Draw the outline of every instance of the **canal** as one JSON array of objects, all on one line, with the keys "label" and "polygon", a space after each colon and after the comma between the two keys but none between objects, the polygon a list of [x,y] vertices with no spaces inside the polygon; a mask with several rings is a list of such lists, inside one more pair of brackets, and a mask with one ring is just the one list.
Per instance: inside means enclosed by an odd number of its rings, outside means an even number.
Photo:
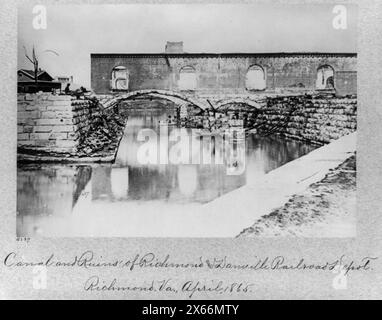
[{"label": "canal", "polygon": [[[175,115],[175,109],[150,108],[129,110],[127,125],[119,147],[115,163],[111,164],[18,164],[17,181],[17,236],[33,237],[38,236],[84,236],[161,237],[172,236],[187,237],[186,233],[171,229],[174,218],[189,228],[198,228],[198,223],[204,222],[182,220],[182,215],[191,216],[209,202],[249,183],[253,183],[270,171],[313,150],[315,146],[274,136],[262,136],[250,134],[240,143],[245,155],[243,170],[231,171],[224,161],[217,161],[219,139],[205,140],[190,130],[178,130],[171,122]],[[188,154],[189,163],[178,163],[179,155],[182,151]],[[174,140],[174,132],[180,133],[180,139],[189,139],[186,146],[182,143]],[[170,126],[162,124],[170,119]],[[212,154],[211,159],[203,156]]]}]

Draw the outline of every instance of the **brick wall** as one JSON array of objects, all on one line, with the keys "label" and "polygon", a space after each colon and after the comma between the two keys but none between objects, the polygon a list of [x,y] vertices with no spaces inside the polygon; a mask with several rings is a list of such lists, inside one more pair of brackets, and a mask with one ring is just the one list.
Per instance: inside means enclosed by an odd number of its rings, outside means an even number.
[{"label": "brick wall", "polygon": [[82,138],[89,128],[92,119],[91,114],[96,112],[91,101],[85,100],[77,100],[73,97],[64,95],[54,95],[50,93],[40,93],[36,94],[19,94],[17,105],[17,119],[18,147],[49,152],[62,153],[74,153]]},{"label": "brick wall", "polygon": [[117,66],[123,66],[127,68],[129,76],[129,91],[148,89],[179,90],[178,85],[181,69],[186,66],[195,68],[197,81],[196,94],[246,94],[245,81],[248,68],[253,65],[259,65],[266,71],[266,90],[270,91],[285,88],[302,91],[315,89],[318,67],[325,65],[332,66],[335,72],[334,78],[336,89],[338,95],[355,94],[357,87],[357,77],[356,70],[357,59],[355,55],[342,54],[272,54],[268,55],[264,54],[211,55],[175,54],[164,55],[159,54],[145,55],[113,54],[91,54],[91,87],[98,94],[106,94],[111,92],[110,82],[112,69]]}]

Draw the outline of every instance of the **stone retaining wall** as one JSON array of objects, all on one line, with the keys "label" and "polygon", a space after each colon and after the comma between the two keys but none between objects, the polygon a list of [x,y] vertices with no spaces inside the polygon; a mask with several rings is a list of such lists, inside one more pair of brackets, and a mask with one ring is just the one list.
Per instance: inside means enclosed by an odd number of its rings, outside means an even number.
[{"label": "stone retaining wall", "polygon": [[75,153],[77,147],[89,129],[93,117],[98,111],[95,105],[90,100],[76,99],[75,97],[64,95],[54,95],[50,93],[40,93],[36,94],[18,94],[17,111],[18,148],[55,153]]},{"label": "stone retaining wall", "polygon": [[241,120],[245,129],[255,131],[260,134],[270,135],[271,134],[278,134],[290,138],[306,141],[317,144],[324,144],[355,131],[357,126],[357,99],[353,96],[339,98],[331,94],[325,93],[311,94],[275,95],[260,98],[256,102],[256,106],[247,104],[245,102],[234,102],[223,105],[216,110],[209,109],[202,112],[189,107],[186,115],[180,118],[181,126],[203,128],[213,130],[223,130],[228,128],[233,119]]},{"label": "stone retaining wall", "polygon": [[[209,99],[215,107],[202,110],[189,106],[184,114],[180,114],[180,125],[186,127],[208,129],[215,132],[219,132],[230,127],[233,121],[241,120],[245,130],[251,130],[263,135],[277,134],[294,139],[301,140],[320,145],[324,144],[355,131],[357,126],[357,100],[356,96],[338,97],[332,94],[320,92],[320,93],[290,94],[259,96],[257,101],[254,96],[248,98],[227,100],[227,104],[220,104],[210,96]],[[251,100],[251,104],[245,102]]]},{"label": "stone retaining wall", "polygon": [[338,98],[331,96],[305,95],[303,96],[277,97],[267,99],[267,106],[258,114],[255,125],[259,133],[276,133],[290,138],[308,141],[313,143],[324,144],[355,131],[357,126],[357,98]]}]

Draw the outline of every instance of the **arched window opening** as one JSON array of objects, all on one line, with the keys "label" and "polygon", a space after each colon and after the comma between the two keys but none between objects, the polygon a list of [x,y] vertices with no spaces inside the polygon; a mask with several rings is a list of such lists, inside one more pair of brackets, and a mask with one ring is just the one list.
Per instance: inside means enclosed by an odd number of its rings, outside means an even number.
[{"label": "arched window opening", "polygon": [[190,66],[185,66],[187,67],[183,67],[180,71],[180,76],[178,86],[180,91],[181,90],[195,90],[197,85],[196,72],[194,68]]},{"label": "arched window opening", "polygon": [[334,89],[334,70],[331,66],[327,65],[318,68],[317,70],[316,89]]},{"label": "arched window opening", "polygon": [[264,69],[261,66],[257,65],[252,65],[248,70],[246,76],[246,89],[249,90],[264,90],[266,87],[266,78]]},{"label": "arched window opening", "polygon": [[120,66],[116,66],[118,67],[113,68],[111,78],[111,89],[114,90],[128,90],[129,75],[127,70],[126,67]]}]

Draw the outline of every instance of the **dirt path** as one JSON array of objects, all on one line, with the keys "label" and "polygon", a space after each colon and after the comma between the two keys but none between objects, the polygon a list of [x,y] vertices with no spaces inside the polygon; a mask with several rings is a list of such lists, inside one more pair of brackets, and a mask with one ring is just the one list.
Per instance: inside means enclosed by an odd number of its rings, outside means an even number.
[{"label": "dirt path", "polygon": [[350,237],[355,236],[356,216],[356,156],[354,154],[336,168],[327,174],[324,179],[311,185],[302,193],[294,195],[285,205],[264,216],[258,220],[250,227],[241,232],[237,237],[269,237],[282,236],[317,237]]}]

